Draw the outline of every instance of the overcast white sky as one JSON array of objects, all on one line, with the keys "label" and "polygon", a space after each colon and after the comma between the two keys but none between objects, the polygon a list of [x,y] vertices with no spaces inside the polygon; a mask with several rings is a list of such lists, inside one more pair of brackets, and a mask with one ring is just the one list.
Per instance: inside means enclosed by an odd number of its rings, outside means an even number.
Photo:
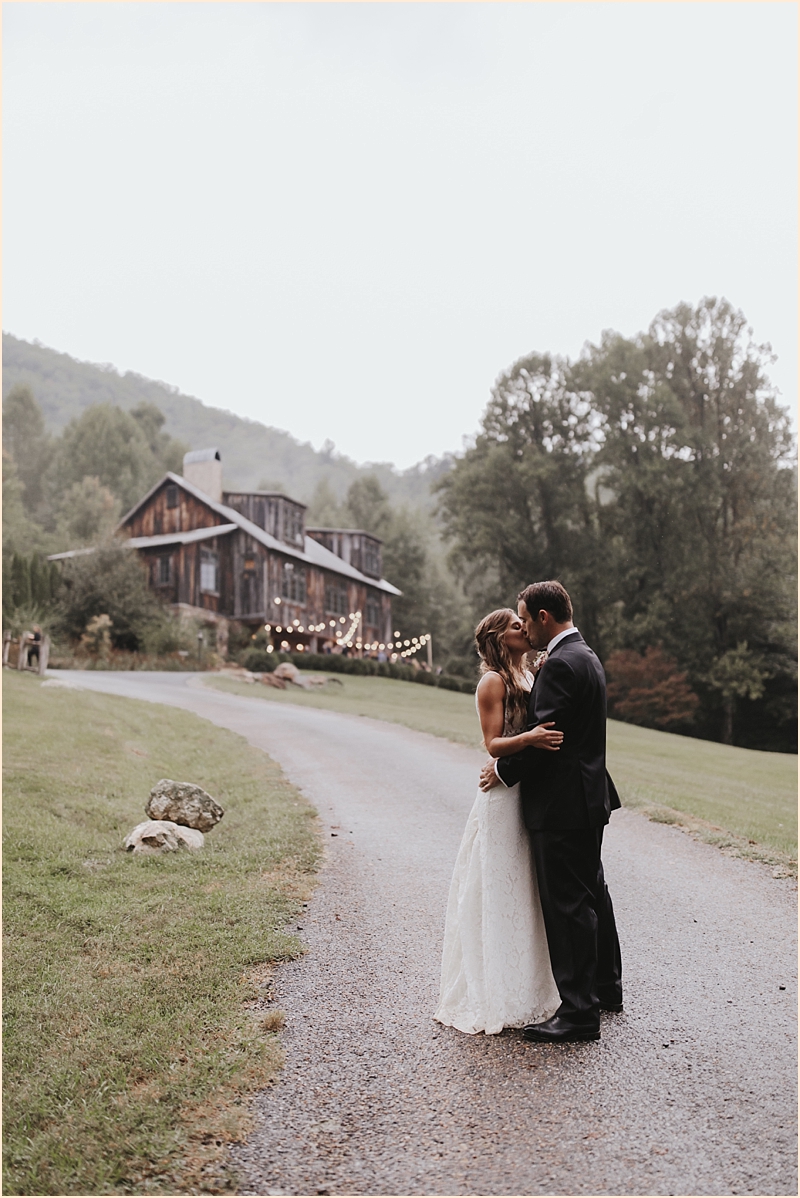
[{"label": "overcast white sky", "polygon": [[3,5],[4,107],[4,329],[69,353],[162,379],[207,402],[283,428],[318,447],[327,436],[352,458],[408,464],[459,447],[476,430],[493,381],[502,369],[531,349],[573,355],[608,327],[633,335],[662,308],[720,293],[745,312],[759,340],[770,341],[779,358],[772,375],[792,407],[796,391],[797,5],[792,3],[438,3],[437,4],[7,3]]}]

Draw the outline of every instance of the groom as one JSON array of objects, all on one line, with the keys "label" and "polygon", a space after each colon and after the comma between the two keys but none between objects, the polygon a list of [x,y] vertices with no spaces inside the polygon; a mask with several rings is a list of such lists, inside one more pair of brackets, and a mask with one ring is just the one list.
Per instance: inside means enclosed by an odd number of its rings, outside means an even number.
[{"label": "groom", "polygon": [[528,585],[518,596],[518,611],[533,650],[547,649],[547,658],[537,676],[529,702],[529,728],[552,720],[565,737],[558,752],[530,747],[517,754],[486,765],[481,775],[481,788],[486,791],[501,783],[508,787],[520,782],[523,813],[532,847],[554,978],[562,1001],[554,1017],[523,1029],[526,1040],[549,1043],[600,1039],[600,1010],[622,1011],[621,959],[611,899],[605,883],[601,857],[602,834],[612,811],[621,804],[605,766],[606,716],[605,676],[601,664],[572,623],[572,604],[564,587],[554,580]]}]

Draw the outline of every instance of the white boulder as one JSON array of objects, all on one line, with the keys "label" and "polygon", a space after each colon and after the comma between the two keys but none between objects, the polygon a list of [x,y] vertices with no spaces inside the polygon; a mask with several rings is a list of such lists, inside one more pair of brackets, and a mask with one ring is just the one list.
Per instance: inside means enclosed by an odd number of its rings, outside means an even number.
[{"label": "white boulder", "polygon": [[124,844],[128,852],[148,854],[176,851],[181,848],[200,849],[204,847],[204,837],[201,831],[176,824],[172,821],[158,820],[148,820],[136,826],[126,838]]}]

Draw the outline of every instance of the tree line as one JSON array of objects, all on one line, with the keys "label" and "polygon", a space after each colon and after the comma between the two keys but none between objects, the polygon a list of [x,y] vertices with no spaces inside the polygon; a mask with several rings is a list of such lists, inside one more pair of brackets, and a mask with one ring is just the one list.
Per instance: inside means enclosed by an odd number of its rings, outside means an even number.
[{"label": "tree line", "polygon": [[3,400],[3,445],[4,553],[34,548],[53,552],[90,544],[115,527],[122,513],[131,507],[168,469],[180,472],[186,446],[163,433],[164,416],[154,404],[143,403],[129,412],[107,403],[93,405],[74,418],[59,437],[48,433],[39,405],[29,385],[19,384],[12,387]]},{"label": "tree line", "polygon": [[499,376],[475,441],[438,485],[441,518],[451,545],[451,563],[467,592],[474,614],[514,601],[521,584],[537,579],[560,578],[573,597],[578,625],[607,667],[612,713],[635,722],[758,748],[796,751],[796,466],[790,422],[768,378],[771,350],[755,343],[743,315],[724,300],[706,299],[695,307],[685,304],[659,314],[645,333],[629,339],[611,331],[574,361],[536,353],[521,358]]},{"label": "tree line", "polygon": [[[500,374],[471,448],[440,465],[431,511],[392,502],[377,474],[359,474],[340,500],[324,478],[317,486],[307,512],[308,524],[363,528],[383,540],[384,576],[404,592],[394,605],[396,626],[404,636],[432,632],[436,658],[449,675],[478,676],[471,630],[493,606],[514,605],[521,586],[536,579],[559,578],[572,594],[578,625],[607,668],[611,714],[634,723],[762,749],[796,751],[796,466],[790,422],[769,380],[771,351],[755,343],[743,315],[724,300],[708,299],[660,313],[646,332],[629,339],[610,331],[573,361],[543,353],[529,353]],[[60,437],[49,436],[31,388],[15,384],[4,401],[4,624],[9,627],[8,604],[65,604],[54,577],[43,565],[43,554],[107,541],[120,516],[169,468],[180,473],[185,446],[163,433],[164,415],[150,402],[127,411],[109,404],[94,405],[70,422]],[[105,599],[95,566],[83,558],[73,562],[71,635],[79,635],[78,623],[116,607],[114,634],[122,647],[167,646],[176,638],[135,584],[135,562],[123,566],[110,548],[102,572],[119,576]]]}]

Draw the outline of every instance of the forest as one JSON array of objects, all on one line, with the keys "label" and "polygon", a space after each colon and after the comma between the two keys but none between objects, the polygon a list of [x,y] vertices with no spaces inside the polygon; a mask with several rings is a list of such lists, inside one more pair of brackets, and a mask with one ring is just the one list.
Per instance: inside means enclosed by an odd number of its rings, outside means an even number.
[{"label": "forest", "polygon": [[[404,633],[432,632],[437,659],[452,674],[477,677],[471,630],[478,617],[495,606],[514,605],[521,586],[534,579],[559,578],[573,597],[576,623],[607,668],[611,715],[632,723],[769,751],[796,752],[796,456],[790,420],[769,380],[770,348],[755,342],[744,315],[722,298],[659,312],[647,331],[631,338],[610,331],[573,361],[543,353],[528,353],[499,374],[475,437],[464,451],[401,473],[386,467],[358,467],[330,451],[319,453],[281,433],[209,408],[138,376],[121,376],[4,336],[15,367],[4,376],[4,626],[38,611],[64,614],[63,581],[44,565],[45,553],[109,540],[120,515],[167,469],[179,470],[184,448],[219,443],[220,420],[272,439],[271,476],[232,473],[227,481],[238,486],[278,486],[309,503],[308,522],[364,528],[384,539],[384,575],[404,591],[396,616]],[[82,386],[93,370],[105,388]],[[192,429],[193,404],[202,416]]]}]

